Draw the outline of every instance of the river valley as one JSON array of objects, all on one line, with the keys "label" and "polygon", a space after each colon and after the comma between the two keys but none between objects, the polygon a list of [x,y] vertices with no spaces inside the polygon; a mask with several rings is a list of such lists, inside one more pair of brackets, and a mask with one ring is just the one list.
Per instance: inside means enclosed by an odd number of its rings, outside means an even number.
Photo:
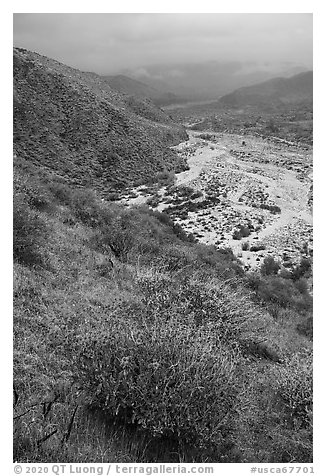
[{"label": "river valley", "polygon": [[176,175],[175,186],[163,187],[157,190],[153,201],[153,193],[148,193],[145,186],[132,189],[120,201],[127,206],[148,203],[153,209],[166,212],[189,233],[193,234],[202,243],[214,245],[219,248],[231,248],[246,270],[260,266],[265,256],[270,255],[279,260],[283,266],[289,268],[303,257],[312,256],[312,151],[284,141],[273,141],[258,137],[221,133],[200,133],[188,130],[189,139],[173,148],[181,155],[187,159],[189,169]]}]

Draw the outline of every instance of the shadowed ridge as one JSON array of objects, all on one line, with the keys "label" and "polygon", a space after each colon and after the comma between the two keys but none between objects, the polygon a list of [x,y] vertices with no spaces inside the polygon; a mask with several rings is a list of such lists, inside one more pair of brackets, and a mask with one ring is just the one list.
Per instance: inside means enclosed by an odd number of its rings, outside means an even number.
[{"label": "shadowed ridge", "polygon": [[15,153],[37,165],[45,166],[68,179],[69,183],[95,188],[104,195],[113,188],[122,188],[126,185],[144,182],[147,177],[165,169],[170,170],[183,168],[180,159],[168,147],[178,143],[187,137],[184,128],[173,123],[167,115],[148,101],[124,96],[113,90],[106,81],[94,73],[84,73],[41,55],[17,48],[14,51],[14,125]]}]

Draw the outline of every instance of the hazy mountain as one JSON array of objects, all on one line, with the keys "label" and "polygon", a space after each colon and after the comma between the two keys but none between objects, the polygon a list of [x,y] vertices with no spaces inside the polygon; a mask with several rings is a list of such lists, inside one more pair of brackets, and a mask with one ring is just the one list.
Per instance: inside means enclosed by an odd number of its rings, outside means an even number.
[{"label": "hazy mountain", "polygon": [[113,186],[118,187],[141,181],[163,169],[180,168],[180,159],[167,147],[187,138],[184,128],[173,123],[171,119],[151,102],[140,98],[122,95],[112,89],[104,79],[93,73],[84,73],[43,56],[15,47],[14,52],[14,147],[16,154],[34,163],[50,169],[75,184],[91,186],[105,192]]},{"label": "hazy mountain", "polygon": [[134,96],[143,98],[147,98],[151,100],[157,105],[165,105],[173,103],[180,101],[180,98],[174,94],[167,92],[162,91],[149,85],[132,78],[130,78],[124,75],[115,75],[111,76],[102,76],[109,84],[112,88],[121,93]]},{"label": "hazy mountain", "polygon": [[129,76],[136,79],[155,89],[165,92],[170,92],[178,96],[190,100],[211,99],[215,99],[219,96],[224,95],[240,87],[248,86],[276,77],[288,77],[299,72],[308,71],[304,66],[290,63],[277,63],[235,62],[224,62],[210,61],[210,62],[186,64],[177,63],[173,64],[155,65],[148,66],[134,70],[130,70],[123,72]]},{"label": "hazy mountain", "polygon": [[276,106],[279,104],[297,104],[303,102],[312,102],[313,94],[313,72],[309,71],[295,75],[289,78],[276,78],[248,87],[244,87],[220,98],[219,103],[229,106],[235,107],[248,106]]}]

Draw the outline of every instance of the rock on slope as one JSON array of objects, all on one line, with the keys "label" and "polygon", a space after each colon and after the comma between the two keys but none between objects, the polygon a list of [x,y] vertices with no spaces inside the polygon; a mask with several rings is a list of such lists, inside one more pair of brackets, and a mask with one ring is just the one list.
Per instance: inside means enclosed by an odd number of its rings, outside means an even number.
[{"label": "rock on slope", "polygon": [[110,190],[141,182],[161,170],[183,169],[183,164],[169,147],[187,138],[184,128],[175,124],[163,111],[157,108],[149,101],[122,95],[113,90],[101,77],[93,73],[84,73],[48,58],[20,48],[14,48],[14,149],[16,154],[33,163],[54,171],[72,184],[93,187],[104,195]]}]

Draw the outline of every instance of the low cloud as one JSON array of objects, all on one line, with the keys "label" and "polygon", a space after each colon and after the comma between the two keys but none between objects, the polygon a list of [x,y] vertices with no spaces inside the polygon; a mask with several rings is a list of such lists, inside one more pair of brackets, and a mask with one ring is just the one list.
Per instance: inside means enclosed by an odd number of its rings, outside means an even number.
[{"label": "low cloud", "polygon": [[112,73],[129,68],[135,69],[159,63],[178,63],[183,62],[194,63],[202,61],[238,61],[297,62],[311,68],[312,62],[312,14],[189,14],[14,14],[14,45],[35,51],[83,70],[94,71],[101,74]]}]

